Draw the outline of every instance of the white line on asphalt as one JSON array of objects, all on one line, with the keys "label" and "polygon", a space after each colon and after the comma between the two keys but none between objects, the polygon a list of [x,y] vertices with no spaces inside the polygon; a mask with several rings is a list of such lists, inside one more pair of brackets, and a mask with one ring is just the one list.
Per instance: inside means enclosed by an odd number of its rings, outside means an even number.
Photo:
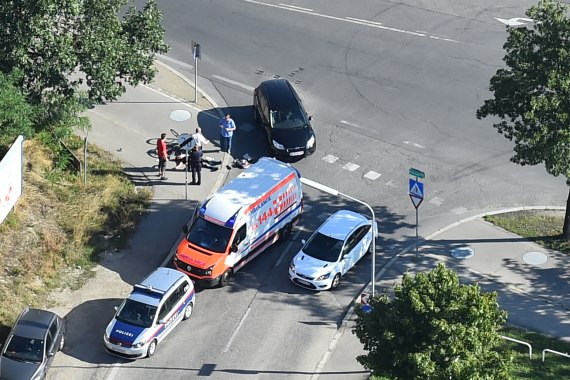
[{"label": "white line on asphalt", "polygon": [[314,10],[306,8],[299,7],[297,6],[291,5],[280,3],[279,4],[279,5],[290,8],[302,10],[309,12],[314,12]]},{"label": "white line on asphalt", "polygon": [[277,267],[280,265],[285,255],[289,250],[291,247],[293,243],[301,232],[302,230],[302,226],[295,234],[291,240],[287,245],[281,254],[274,266]]},{"label": "white line on asphalt", "polygon": [[146,85],[142,85],[142,87],[144,87],[152,91],[172,100],[178,102],[183,105],[194,110],[207,115],[216,119],[218,119],[220,116],[203,110],[192,105],[186,102],[182,102],[181,100],[167,94],[166,94],[159,90],[153,88]]},{"label": "white line on asphalt", "polygon": [[120,364],[118,363],[116,363],[112,365],[112,369],[109,375],[106,379],[107,380],[113,380],[117,373],[120,367]]},{"label": "white line on asphalt", "polygon": [[376,28],[389,31],[421,37],[426,37],[425,33],[419,33],[407,30],[400,29],[388,27],[368,21],[364,22],[355,19],[349,18],[345,18],[328,15],[314,12],[315,11],[307,11],[300,9],[293,8],[280,5],[270,4],[258,1],[252,0],[244,0],[245,2],[277,8],[316,16],[329,19],[357,24]]},{"label": "white line on asphalt", "polygon": [[227,344],[223,352],[225,353],[229,350],[232,343],[240,329],[244,322],[251,309],[251,307],[248,307],[248,308],[240,321],[238,325]]},{"label": "white line on asphalt", "polygon": [[160,60],[163,60],[174,63],[179,66],[193,70],[194,68],[195,67],[191,65],[182,61],[177,60],[173,58],[171,58],[165,55],[159,54],[157,55]]},{"label": "white line on asphalt", "polygon": [[382,23],[370,21],[369,20],[359,19],[351,17],[346,17],[346,19],[354,21],[359,21],[357,22],[365,23],[373,25],[382,25]]},{"label": "white line on asphalt", "polygon": [[217,75],[212,75],[212,77],[231,84],[241,87],[249,91],[253,92],[255,88],[250,86],[221,76]]}]

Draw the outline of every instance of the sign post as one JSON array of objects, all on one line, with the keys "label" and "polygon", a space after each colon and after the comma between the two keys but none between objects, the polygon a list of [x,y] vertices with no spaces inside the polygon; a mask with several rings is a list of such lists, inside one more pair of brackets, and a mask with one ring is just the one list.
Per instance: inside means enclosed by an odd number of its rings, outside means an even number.
[{"label": "sign post", "polygon": [[195,90],[195,103],[197,103],[197,91],[198,83],[197,85],[198,73],[197,75],[198,67],[198,59],[201,59],[201,49],[200,44],[194,41],[192,41],[192,52],[194,60],[195,70],[195,80],[194,84]]},{"label": "sign post", "polygon": [[416,253],[416,260],[418,257],[418,228],[419,224],[418,217],[418,209],[424,198],[424,187],[422,182],[418,182],[420,178],[425,178],[425,173],[419,170],[413,168],[409,168],[409,174],[415,178],[415,180],[410,178],[409,181],[409,195],[412,202],[415,208],[416,218],[416,245],[415,249]]}]

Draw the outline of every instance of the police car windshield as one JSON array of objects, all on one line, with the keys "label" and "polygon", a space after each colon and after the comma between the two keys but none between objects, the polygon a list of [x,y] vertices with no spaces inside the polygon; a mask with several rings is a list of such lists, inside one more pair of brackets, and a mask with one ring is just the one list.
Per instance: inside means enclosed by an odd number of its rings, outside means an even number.
[{"label": "police car windshield", "polygon": [[127,299],[117,313],[116,319],[122,322],[133,325],[141,327],[148,327],[152,326],[152,325],[157,308],[155,306],[146,304],[136,301],[129,299]]},{"label": "police car windshield", "polygon": [[220,253],[225,253],[231,237],[232,229],[210,222],[200,217],[195,220],[195,221],[190,228],[187,238],[188,241],[193,244],[213,252]]},{"label": "police car windshield", "polygon": [[342,249],[343,241],[325,235],[318,232],[312,236],[303,248],[303,252],[309,256],[323,261],[332,262],[338,261],[341,250]]}]

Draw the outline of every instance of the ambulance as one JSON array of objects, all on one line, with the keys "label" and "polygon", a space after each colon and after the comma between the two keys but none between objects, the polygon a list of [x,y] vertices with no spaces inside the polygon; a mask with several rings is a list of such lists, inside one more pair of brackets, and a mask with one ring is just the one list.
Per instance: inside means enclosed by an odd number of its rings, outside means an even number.
[{"label": "ambulance", "polygon": [[185,237],[178,246],[173,260],[176,268],[187,274],[197,283],[203,286],[226,286],[234,273],[277,241],[287,239],[294,225],[299,222],[303,211],[303,196],[299,172],[292,166],[272,158],[264,157],[245,170],[214,194],[196,207],[189,223],[184,226]]}]

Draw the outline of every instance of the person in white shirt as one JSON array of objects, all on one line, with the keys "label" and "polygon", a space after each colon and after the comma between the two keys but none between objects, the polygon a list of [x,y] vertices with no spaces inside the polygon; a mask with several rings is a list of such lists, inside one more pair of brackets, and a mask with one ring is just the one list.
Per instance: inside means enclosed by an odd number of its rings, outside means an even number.
[{"label": "person in white shirt", "polygon": [[204,137],[201,132],[201,128],[199,127],[196,128],[196,133],[192,135],[194,143],[198,146],[201,151],[203,147],[203,145],[209,144],[209,140]]}]

